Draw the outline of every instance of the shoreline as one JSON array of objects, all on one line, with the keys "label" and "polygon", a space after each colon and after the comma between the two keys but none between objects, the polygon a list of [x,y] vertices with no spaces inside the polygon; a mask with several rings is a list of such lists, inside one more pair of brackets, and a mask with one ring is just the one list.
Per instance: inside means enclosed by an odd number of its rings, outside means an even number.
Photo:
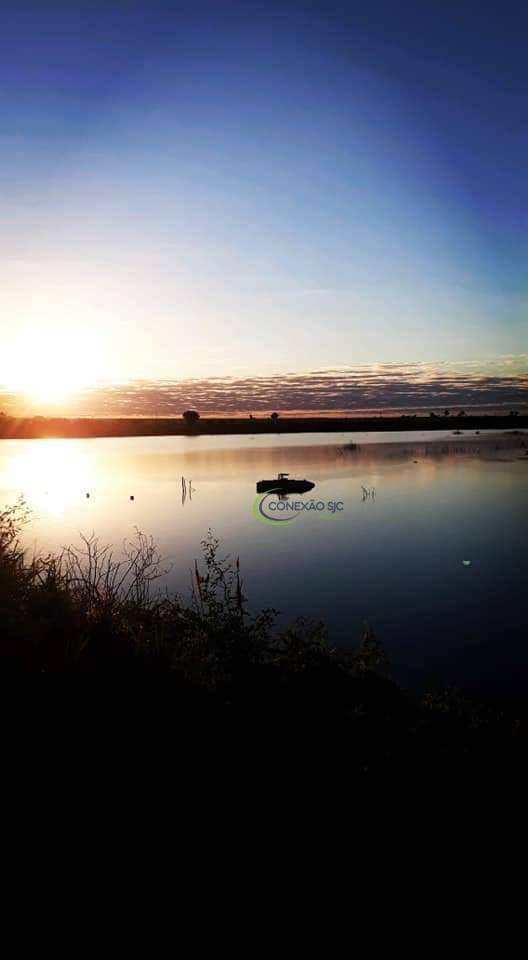
[{"label": "shoreline", "polygon": [[0,417],[0,439],[70,439],[155,436],[259,435],[279,435],[297,433],[343,433],[433,431],[458,430],[464,431],[487,430],[528,430],[528,415],[508,416],[482,415],[421,417],[408,415],[400,417],[281,417],[276,424],[268,418],[201,418],[196,424],[188,425],[180,418],[18,418],[7,416]]}]

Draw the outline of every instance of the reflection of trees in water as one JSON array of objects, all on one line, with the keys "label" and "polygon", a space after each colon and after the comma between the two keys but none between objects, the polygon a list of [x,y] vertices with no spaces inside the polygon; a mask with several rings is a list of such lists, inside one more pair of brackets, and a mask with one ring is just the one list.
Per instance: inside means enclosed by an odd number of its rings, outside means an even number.
[{"label": "reflection of trees in water", "polygon": [[416,458],[427,459],[438,459],[456,457],[477,457],[483,459],[498,459],[497,454],[525,450],[527,445],[526,441],[523,437],[515,436],[496,438],[485,440],[480,436],[478,441],[468,437],[463,442],[437,441],[430,441],[426,443],[414,444],[391,442],[376,444],[367,444],[362,448],[359,444],[353,443],[337,448],[337,456],[366,460],[382,460],[394,462],[412,460],[419,462]]}]

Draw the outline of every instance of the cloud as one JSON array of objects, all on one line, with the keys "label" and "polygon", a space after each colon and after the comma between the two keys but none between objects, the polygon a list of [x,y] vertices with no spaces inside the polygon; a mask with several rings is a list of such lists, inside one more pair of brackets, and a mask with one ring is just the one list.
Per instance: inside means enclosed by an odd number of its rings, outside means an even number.
[{"label": "cloud", "polygon": [[[464,361],[453,363],[381,363],[316,370],[308,373],[250,377],[234,371],[232,377],[216,377],[188,380],[138,380],[126,383],[105,384],[79,394],[64,412],[88,415],[161,416],[179,415],[185,408],[194,407],[203,413],[244,414],[248,412],[268,412],[272,410],[323,413],[365,411],[435,410],[446,407],[463,407],[490,411],[528,407],[528,355],[500,357],[485,361]],[[0,407],[16,405],[18,399],[3,392],[0,387]]]}]

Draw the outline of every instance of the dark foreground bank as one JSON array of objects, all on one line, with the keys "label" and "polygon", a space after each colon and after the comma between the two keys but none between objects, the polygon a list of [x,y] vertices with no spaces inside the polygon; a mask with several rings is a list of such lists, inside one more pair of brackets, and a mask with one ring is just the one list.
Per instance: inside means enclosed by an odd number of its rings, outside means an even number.
[{"label": "dark foreground bank", "polygon": [[528,416],[443,416],[425,417],[413,416],[391,417],[281,417],[275,422],[268,417],[240,418],[202,418],[189,424],[182,418],[45,418],[41,417],[18,418],[0,415],[0,439],[87,438],[185,435],[250,435],[304,433],[408,431],[439,430],[487,430],[528,429]]},{"label": "dark foreground bank", "polygon": [[[478,703],[451,689],[412,696],[393,683],[383,650],[367,624],[352,653],[332,648],[322,624],[299,619],[286,630],[279,630],[274,610],[250,612],[237,560],[219,559],[219,544],[210,533],[202,543],[202,563],[195,563],[189,600],[157,591],[155,584],[163,568],[155,544],[142,534],[126,545],[119,559],[95,538],[84,539],[81,550],[65,549],[59,556],[29,557],[20,544],[19,533],[27,515],[22,504],[0,513],[0,665],[4,682],[32,674],[65,675],[75,691],[82,677],[84,694],[97,681],[117,705],[133,680],[162,675],[165,679],[156,697],[157,716],[162,703],[165,735],[174,728],[175,736],[204,724],[212,731],[227,727],[241,731],[257,727],[273,738],[296,729],[306,744],[317,732],[346,745],[343,760],[352,772],[447,770],[456,774],[493,766],[520,768],[525,752],[524,704],[500,702]],[[145,694],[133,694],[133,715],[145,701]]]}]

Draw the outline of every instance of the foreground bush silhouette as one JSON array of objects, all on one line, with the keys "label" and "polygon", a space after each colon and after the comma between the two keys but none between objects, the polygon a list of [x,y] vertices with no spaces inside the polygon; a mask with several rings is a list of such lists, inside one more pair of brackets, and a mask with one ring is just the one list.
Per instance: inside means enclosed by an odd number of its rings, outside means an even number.
[{"label": "foreground bush silhouette", "polygon": [[20,532],[29,515],[22,502],[0,513],[0,663],[5,673],[65,673],[119,677],[163,673],[172,678],[167,696],[184,717],[235,718],[237,722],[300,723],[303,730],[329,728],[333,736],[344,735],[353,751],[354,762],[362,770],[398,765],[453,763],[466,767],[468,763],[515,757],[521,740],[519,724],[501,707],[476,704],[449,690],[420,699],[407,695],[386,676],[387,660],[370,627],[366,626],[357,649],[339,651],[329,645],[324,625],[300,618],[286,629],[278,629],[277,612],[269,608],[253,614],[248,607],[238,561],[219,557],[219,542],[210,531],[202,543],[202,561],[194,564],[190,600],[160,590],[157,581],[166,572],[154,541],[138,531],[135,538],[124,543],[119,555],[95,537],[83,538],[80,549],[66,548],[58,556],[28,557],[20,542]]},{"label": "foreground bush silhouette", "polygon": [[[299,618],[287,630],[277,631],[277,612],[269,608],[256,614],[249,610],[238,563],[219,556],[219,542],[210,531],[202,543],[202,563],[194,562],[190,599],[186,602],[180,596],[158,589],[157,582],[166,572],[154,541],[137,530],[135,538],[124,542],[118,557],[111,546],[94,537],[81,536],[80,548],[66,547],[57,555],[29,557],[21,545],[20,532],[30,515],[22,501],[0,514],[0,602],[4,628],[0,653],[5,665],[26,670],[145,669],[177,671],[191,683],[215,688],[259,667],[271,674],[279,668],[293,672],[337,662],[336,652],[328,646],[323,625]],[[382,656],[372,635],[367,630],[364,643],[353,657],[359,671]]]}]

